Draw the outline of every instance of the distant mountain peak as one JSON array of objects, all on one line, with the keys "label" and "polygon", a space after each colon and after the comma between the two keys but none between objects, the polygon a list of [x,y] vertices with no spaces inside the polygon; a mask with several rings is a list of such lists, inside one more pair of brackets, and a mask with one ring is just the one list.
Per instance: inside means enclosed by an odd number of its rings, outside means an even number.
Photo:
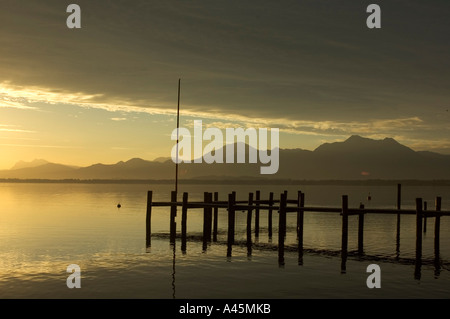
[{"label": "distant mountain peak", "polygon": [[167,161],[171,161],[173,159],[170,157],[160,157],[156,158],[152,161],[157,162],[163,163]]},{"label": "distant mountain peak", "polygon": [[19,161],[11,168],[12,170],[25,168],[36,167],[44,165],[49,163],[49,162],[43,159],[34,159],[33,161],[29,162],[23,161]]},{"label": "distant mountain peak", "polygon": [[356,140],[365,140],[369,138],[365,138],[359,135],[352,135],[345,141]]},{"label": "distant mountain peak", "polygon": [[355,151],[387,151],[400,150],[413,152],[414,151],[404,145],[399,143],[395,139],[387,137],[379,140],[363,137],[359,135],[353,135],[343,141],[331,143],[325,143],[316,148],[315,151],[323,152],[324,151],[342,152]]},{"label": "distant mountain peak", "polygon": [[382,141],[394,144],[400,144],[399,142],[392,138],[387,137]]},{"label": "distant mountain peak", "polygon": [[133,158],[125,162],[128,163],[138,163],[146,161],[140,158]]}]

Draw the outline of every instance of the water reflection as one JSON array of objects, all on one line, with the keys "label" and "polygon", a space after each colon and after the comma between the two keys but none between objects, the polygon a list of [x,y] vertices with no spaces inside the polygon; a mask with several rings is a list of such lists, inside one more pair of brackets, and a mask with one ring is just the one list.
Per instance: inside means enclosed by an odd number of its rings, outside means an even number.
[{"label": "water reflection", "polygon": [[[424,258],[420,250],[416,251],[415,258],[401,257],[396,253],[392,255],[373,255],[365,253],[361,253],[359,249],[347,251],[308,248],[299,250],[299,245],[289,245],[281,246],[281,251],[279,246],[269,243],[254,242],[250,236],[246,240],[236,241],[232,246],[229,242],[219,240],[213,243],[209,243],[203,239],[203,236],[191,236],[190,239],[193,243],[201,243],[202,254],[206,253],[208,249],[212,249],[211,245],[214,245],[214,255],[217,251],[217,247],[226,246],[226,249],[222,250],[227,262],[233,261],[233,246],[238,247],[245,248],[247,260],[251,261],[255,251],[274,251],[274,259],[278,256],[277,260],[279,268],[285,268],[286,264],[286,254],[297,253],[297,266],[304,266],[304,254],[311,254],[327,256],[340,257],[340,274],[347,274],[347,264],[350,259],[365,262],[375,263],[379,262],[388,263],[395,263],[414,266],[413,278],[420,281],[422,278],[422,270],[424,265],[433,266],[434,270],[434,278],[438,278],[443,268],[443,264],[450,265],[450,263],[444,262],[440,257],[437,250],[432,258]],[[176,241],[172,242],[169,240],[172,253],[172,280],[173,296],[175,296]],[[154,234],[159,238],[165,238],[169,239],[170,234]],[[180,251],[184,255],[188,255],[188,250],[186,246]],[[146,253],[151,253],[151,247],[146,247]]]},{"label": "water reflection", "polygon": [[[200,272],[209,271],[221,272],[230,264],[224,261],[242,261],[241,257],[251,256],[253,262],[234,264],[240,271],[253,270],[262,254],[265,260],[257,267],[271,264],[266,274],[274,276],[273,283],[288,277],[275,277],[272,266],[277,265],[277,238],[273,240],[265,218],[261,218],[260,233],[257,241],[253,236],[245,247],[245,213],[236,219],[236,243],[227,247],[226,212],[219,211],[219,231],[213,244],[207,245],[209,258],[220,262],[206,269],[201,258],[196,258],[201,248],[201,214],[193,214],[188,230],[195,235],[187,237],[190,245],[183,247],[183,256],[177,239],[176,246],[168,247],[169,238],[168,211],[158,207],[153,209],[153,239],[144,243],[145,195],[149,186],[117,185],[4,185],[0,194],[3,206],[0,227],[0,256],[0,280],[2,296],[10,297],[26,295],[28,291],[20,285],[26,285],[35,291],[33,296],[45,296],[49,289],[40,289],[36,282],[48,282],[53,289],[63,283],[64,296],[70,296],[59,271],[74,261],[81,260],[87,265],[86,284],[91,283],[95,290],[81,289],[85,297],[105,296],[122,297],[128,286],[130,295],[144,298],[149,296],[169,298],[185,296],[186,276],[181,276],[185,260],[189,260],[189,266]],[[438,291],[448,290],[449,276],[449,227],[448,218],[442,218],[442,233],[440,250],[436,248],[433,256],[431,217],[428,221],[428,238],[424,238],[424,255],[416,262],[414,251],[414,235],[415,224],[411,216],[402,217],[402,244],[400,248],[400,236],[395,233],[395,217],[367,215],[367,223],[364,255],[358,256],[355,249],[356,226],[349,225],[349,250],[347,258],[340,260],[340,219],[324,214],[305,214],[305,251],[301,255],[293,234],[288,236],[281,264],[287,266],[279,273],[306,276],[320,268],[320,276],[328,273],[339,274],[340,269],[345,269],[348,277],[356,276],[351,262],[400,264],[408,267],[394,267],[390,278],[405,277],[415,284],[414,278],[427,283],[427,287],[436,287]],[[155,200],[166,200],[168,190],[158,185],[159,192],[155,194]],[[312,255],[334,256],[317,261],[315,269],[311,270]],[[313,189],[310,196],[317,196],[317,203],[323,199],[324,188],[320,186],[315,194]],[[118,194],[125,196],[120,199],[122,206],[118,215],[116,206]],[[295,294],[300,287],[285,287]],[[340,278],[330,277],[335,287]],[[296,263],[308,266],[297,271]],[[407,295],[406,286],[396,287]],[[436,190],[429,191],[429,198],[433,197]],[[441,280],[428,281],[433,275]],[[338,188],[335,192],[336,197],[343,192]],[[431,290],[425,297],[435,296]],[[425,285],[421,285],[421,290],[416,294],[422,293]],[[416,192],[425,193],[423,187]],[[197,200],[204,194],[199,191]],[[194,273],[190,267],[188,276]],[[430,269],[432,276],[426,276]],[[291,225],[296,223],[292,217]],[[228,286],[228,292],[234,290]]]},{"label": "water reflection", "polygon": [[174,241],[172,244],[171,242],[171,246],[173,250],[173,255],[172,272],[172,296],[174,300],[176,297],[176,288],[175,284],[176,262],[176,245]]},{"label": "water reflection", "polygon": [[345,274],[346,272],[346,264],[348,255],[346,251],[343,251],[341,255],[341,274]]}]

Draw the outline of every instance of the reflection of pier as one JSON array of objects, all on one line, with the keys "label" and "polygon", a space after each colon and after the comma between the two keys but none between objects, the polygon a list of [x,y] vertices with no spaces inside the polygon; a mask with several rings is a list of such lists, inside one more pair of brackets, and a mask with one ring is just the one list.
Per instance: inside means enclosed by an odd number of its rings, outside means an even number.
[{"label": "reflection of pier", "polygon": [[436,197],[434,210],[428,210],[427,203],[416,197],[416,210],[401,209],[401,187],[399,183],[397,191],[397,209],[367,209],[362,205],[358,208],[348,208],[348,195],[343,195],[341,207],[311,207],[305,206],[305,194],[298,190],[297,199],[288,199],[287,191],[283,192],[278,199],[274,199],[274,194],[270,192],[268,200],[260,200],[260,192],[249,193],[248,200],[236,201],[236,192],[229,193],[227,201],[219,201],[217,193],[204,192],[204,200],[200,202],[188,202],[188,193],[183,193],[182,202],[177,202],[177,193],[173,190],[170,202],[152,202],[152,191],[148,191],[146,223],[146,240],[147,246],[151,246],[151,219],[152,207],[159,206],[171,207],[170,214],[170,242],[174,244],[176,236],[176,227],[175,218],[177,214],[177,208],[181,206],[181,250],[186,252],[187,234],[187,211],[193,209],[203,209],[203,229],[202,238],[204,251],[210,241],[216,242],[218,230],[218,209],[227,209],[228,213],[227,236],[227,256],[231,258],[233,245],[237,244],[235,240],[235,211],[247,211],[247,237],[246,244],[250,255],[253,246],[252,239],[252,229],[253,211],[255,221],[254,225],[255,239],[259,236],[260,211],[267,211],[269,239],[272,237],[272,211],[278,212],[278,260],[280,265],[284,265],[285,240],[286,236],[286,214],[295,212],[297,218],[296,225],[297,238],[296,247],[299,264],[302,264],[304,250],[303,243],[303,221],[305,212],[319,212],[338,213],[342,219],[341,250],[341,272],[345,273],[348,254],[348,218],[354,215],[358,216],[358,245],[357,256],[364,256],[363,246],[364,242],[364,214],[397,214],[397,261],[399,252],[400,238],[400,215],[416,215],[416,235],[415,278],[419,279],[422,262],[422,231],[426,232],[426,220],[434,217],[434,250],[436,271],[439,272],[440,262],[439,252],[440,222],[441,216],[450,216],[450,211],[441,211],[441,197]]}]

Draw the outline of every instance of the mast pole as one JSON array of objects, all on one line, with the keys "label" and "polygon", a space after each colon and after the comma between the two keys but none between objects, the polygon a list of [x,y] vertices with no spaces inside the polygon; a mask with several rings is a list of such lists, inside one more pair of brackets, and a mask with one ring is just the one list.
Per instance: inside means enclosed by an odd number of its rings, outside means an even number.
[{"label": "mast pole", "polygon": [[179,79],[178,84],[178,95],[177,114],[177,135],[176,154],[176,163],[175,182],[175,192],[179,191],[178,190],[178,161],[179,151],[178,147],[179,141],[179,123],[180,103],[180,93],[181,79]]}]

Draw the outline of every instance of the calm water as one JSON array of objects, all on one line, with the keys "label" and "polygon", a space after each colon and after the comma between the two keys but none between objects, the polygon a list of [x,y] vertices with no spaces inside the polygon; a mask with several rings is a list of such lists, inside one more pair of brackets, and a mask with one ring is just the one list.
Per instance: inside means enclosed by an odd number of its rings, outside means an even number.
[{"label": "calm water", "polygon": [[[202,229],[202,210],[189,211],[188,232],[194,237],[188,241],[187,251],[182,253],[179,238],[172,247],[167,236],[169,225],[169,208],[154,208],[152,222],[152,245],[148,249],[145,244],[145,215],[147,190],[154,190],[154,201],[168,201],[173,185],[101,184],[18,184],[0,183],[0,298],[259,298],[449,298],[450,291],[450,217],[441,217],[441,245],[439,266],[434,265],[434,219],[428,219],[428,229],[423,238],[423,263],[420,269],[420,278],[415,275],[415,216],[402,216],[400,246],[397,252],[396,239],[396,216],[367,214],[365,218],[364,258],[349,255],[345,273],[341,273],[340,243],[341,219],[337,214],[305,213],[304,242],[305,252],[302,265],[298,265],[298,254],[294,251],[286,251],[284,265],[279,265],[278,258],[267,232],[267,212],[261,212],[261,231],[249,257],[246,245],[235,245],[231,257],[226,257],[226,211],[219,211],[219,234],[217,243],[212,243],[204,250],[199,239]],[[264,199],[272,190],[277,196],[286,188],[293,199],[299,189],[306,193],[306,206],[339,206],[343,194],[349,195],[349,207],[357,207],[361,201],[368,207],[394,208],[396,204],[396,186],[270,186],[248,185],[235,186],[205,185],[182,185],[179,192],[188,191],[191,200],[202,200],[204,191],[218,191],[222,200],[226,199],[227,193],[235,189],[238,199],[246,199],[249,193],[259,189]],[[435,196],[443,196],[443,210],[449,210],[450,187],[403,186],[403,208],[415,208],[415,197],[422,197],[432,208]],[[381,289],[370,289],[366,287],[367,266],[374,263],[381,266]],[[66,267],[71,264],[78,264],[81,268],[81,289],[68,289]],[[357,249],[357,216],[349,216],[349,252]],[[245,240],[246,213],[237,212],[237,241]],[[295,245],[297,239],[294,233],[295,215],[288,215],[287,245]],[[273,222],[274,227],[273,244],[277,241],[278,214],[274,213]],[[177,221],[178,232],[181,224],[179,211]],[[373,201],[366,202],[369,191]],[[120,201],[122,208],[115,207]]]}]

